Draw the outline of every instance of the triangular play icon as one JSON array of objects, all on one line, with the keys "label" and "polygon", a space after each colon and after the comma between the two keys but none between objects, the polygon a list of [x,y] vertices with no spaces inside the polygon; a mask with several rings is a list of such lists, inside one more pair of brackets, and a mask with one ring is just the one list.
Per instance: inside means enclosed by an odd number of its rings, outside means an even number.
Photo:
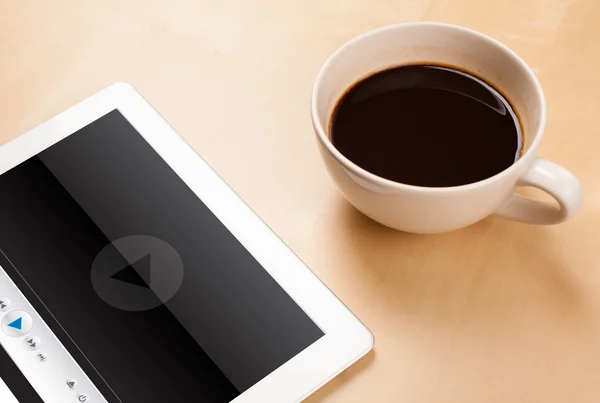
[{"label": "triangular play icon", "polygon": [[150,253],[112,275],[111,278],[113,279],[149,289],[150,279]]},{"label": "triangular play icon", "polygon": [[6,308],[6,304],[0,304],[0,309],[2,309]]},{"label": "triangular play icon", "polygon": [[21,330],[22,328],[22,317],[19,317],[19,318],[15,320],[7,325],[9,327],[16,328],[14,329]]}]

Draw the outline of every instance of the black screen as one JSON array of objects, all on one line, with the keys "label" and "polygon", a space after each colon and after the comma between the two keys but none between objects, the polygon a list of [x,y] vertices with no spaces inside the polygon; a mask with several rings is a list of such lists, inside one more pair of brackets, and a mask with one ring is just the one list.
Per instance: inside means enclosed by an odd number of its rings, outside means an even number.
[{"label": "black screen", "polygon": [[119,112],[115,110],[4,174],[0,178],[0,261],[2,265],[109,401],[126,403],[143,402],[166,402],[176,398],[184,401],[229,402],[321,337],[323,333],[135,130]]}]

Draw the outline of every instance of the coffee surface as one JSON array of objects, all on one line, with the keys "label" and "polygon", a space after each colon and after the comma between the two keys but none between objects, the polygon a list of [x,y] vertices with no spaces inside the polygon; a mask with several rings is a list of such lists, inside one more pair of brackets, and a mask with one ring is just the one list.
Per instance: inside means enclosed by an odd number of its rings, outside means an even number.
[{"label": "coffee surface", "polygon": [[480,181],[495,175],[512,165],[520,156],[523,143],[519,121],[509,102],[493,87],[479,78],[465,72],[442,66],[428,65],[408,65],[393,68],[376,73],[360,81],[341,97],[331,117],[330,132],[331,141],[338,150],[355,164],[376,175],[393,181],[416,186],[437,187],[459,186]]}]

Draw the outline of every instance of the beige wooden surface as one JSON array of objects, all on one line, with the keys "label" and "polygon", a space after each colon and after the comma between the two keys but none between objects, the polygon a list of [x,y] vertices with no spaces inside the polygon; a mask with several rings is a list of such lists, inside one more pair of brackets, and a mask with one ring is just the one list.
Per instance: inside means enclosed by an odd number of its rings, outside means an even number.
[{"label": "beige wooden surface", "polygon": [[[6,142],[114,81],[130,81],[376,335],[375,351],[309,398],[310,403],[415,402],[600,402],[600,2],[593,0],[240,0],[152,1],[140,0],[66,1],[0,0],[0,142]],[[544,86],[549,104],[548,130],[539,154],[571,169],[584,183],[585,200],[582,212],[573,221],[554,227],[527,226],[492,218],[461,231],[437,236],[417,236],[396,232],[377,225],[356,212],[342,199],[329,179],[315,147],[309,115],[309,99],[313,80],[325,58],[344,42],[369,29],[393,23],[418,20],[456,23],[484,32],[512,47],[534,68]]]}]

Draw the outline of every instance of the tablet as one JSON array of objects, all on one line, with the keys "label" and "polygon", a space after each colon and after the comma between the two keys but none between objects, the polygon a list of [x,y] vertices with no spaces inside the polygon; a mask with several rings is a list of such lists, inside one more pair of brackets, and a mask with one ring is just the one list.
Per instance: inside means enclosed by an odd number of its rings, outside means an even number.
[{"label": "tablet", "polygon": [[373,336],[358,319],[349,311],[131,86],[118,82],[0,148],[0,402],[38,403],[99,402],[119,403],[190,402],[223,403],[273,402],[284,403],[299,401],[372,349]]}]

